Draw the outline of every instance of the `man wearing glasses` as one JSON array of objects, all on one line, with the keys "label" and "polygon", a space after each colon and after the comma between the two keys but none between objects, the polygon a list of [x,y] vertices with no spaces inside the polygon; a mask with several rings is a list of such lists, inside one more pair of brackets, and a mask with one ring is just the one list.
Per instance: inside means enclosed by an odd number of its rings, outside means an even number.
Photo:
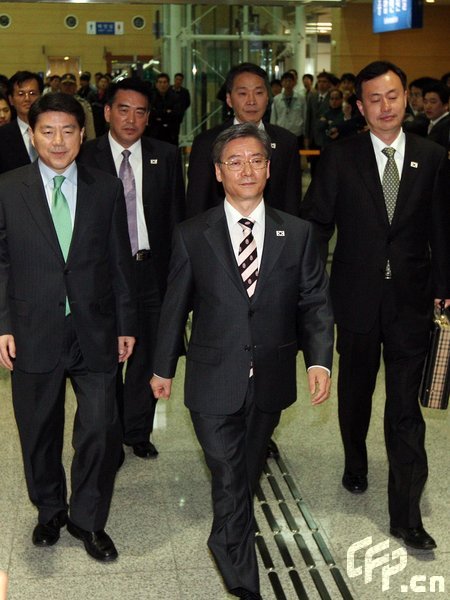
[{"label": "man wearing glasses", "polygon": [[28,127],[28,114],[32,104],[41,96],[43,89],[43,82],[39,74],[26,71],[19,71],[9,79],[9,102],[15,108],[18,118],[0,129],[0,174],[33,162],[37,156],[29,136]]},{"label": "man wearing glasses", "polygon": [[155,375],[151,381],[154,397],[169,397],[176,368],[178,343],[189,311],[193,310],[192,332],[186,358],[185,401],[211,473],[214,519],[208,544],[229,592],[241,599],[261,599],[254,536],[253,497],[264,463],[268,441],[280,418],[281,411],[296,400],[296,358],[301,339],[313,405],[325,401],[329,395],[333,340],[333,319],[328,292],[328,281],[314,241],[311,227],[304,221],[266,205],[263,199],[264,187],[269,176],[271,143],[267,133],[249,122],[231,127],[219,134],[213,146],[212,155],[217,180],[223,184],[226,198],[221,204],[179,225],[175,230],[168,286],[161,314],[154,365]]}]

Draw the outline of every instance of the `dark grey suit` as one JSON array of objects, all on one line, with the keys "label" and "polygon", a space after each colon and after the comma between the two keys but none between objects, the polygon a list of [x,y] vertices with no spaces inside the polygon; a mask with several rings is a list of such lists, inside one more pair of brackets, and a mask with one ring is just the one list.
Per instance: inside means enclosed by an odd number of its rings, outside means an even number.
[{"label": "dark grey suit", "polygon": [[[315,224],[322,246],[322,257],[327,255],[327,244],[336,225],[337,241],[333,259],[330,286],[338,332],[337,347],[340,354],[338,390],[340,422],[346,457],[346,473],[363,477],[367,472],[366,434],[369,426],[372,395],[380,362],[381,344],[386,370],[385,438],[390,466],[389,485],[389,508],[392,527],[421,527],[419,500],[427,477],[427,463],[424,445],[425,425],[418,404],[418,390],[428,341],[434,298],[450,298],[450,220],[448,167],[444,150],[437,145],[413,134],[406,134],[404,161],[396,207],[391,226],[389,223],[375,155],[369,133],[363,133],[325,148],[318,166],[319,176],[313,179],[300,213]],[[386,262],[389,258],[393,279],[385,280]]]},{"label": "dark grey suit", "polygon": [[[70,504],[71,517],[78,526],[90,531],[102,529],[106,522],[120,450],[120,428],[115,401],[115,377],[118,360],[118,336],[134,335],[136,326],[130,250],[122,185],[118,180],[96,170],[79,166],[74,228],[67,263],[63,258],[51,215],[37,162],[5,174],[0,179],[0,335],[10,334],[14,336],[17,352],[12,375],[13,403],[21,440],[29,495],[39,510],[39,522],[46,523],[67,506],[65,475],[61,460],[64,424],[64,395],[66,374],[72,379],[78,403],[73,438],[75,453],[72,465],[72,494]],[[71,316],[65,317],[65,297],[69,300]]]},{"label": "dark grey suit", "polygon": [[[328,294],[328,284],[309,225],[297,218],[266,206],[264,246],[256,290],[250,300],[240,276],[230,239],[224,209],[221,205],[181,224],[175,231],[168,287],[162,310],[155,361],[155,374],[169,378],[174,377],[177,361],[177,341],[184,327],[189,309],[193,309],[192,332],[187,353],[185,385],[185,404],[190,409],[194,426],[212,474],[214,521],[209,545],[229,590],[241,587],[257,593],[259,588],[254,538],[252,496],[263,466],[268,441],[282,410],[296,400],[296,358],[300,341],[306,365],[331,366],[333,341],[332,316]],[[254,377],[249,379],[250,365],[254,368]]]},{"label": "dark grey suit", "polygon": [[28,164],[31,162],[20,128],[16,119],[6,125],[0,127],[0,174]]},{"label": "dark grey suit", "polygon": [[[124,435],[124,442],[131,445],[148,440],[152,431],[156,402],[148,383],[153,373],[153,356],[156,340],[156,333],[162,299],[165,292],[169,266],[172,232],[175,224],[183,220],[185,212],[185,197],[180,154],[180,150],[173,145],[150,138],[141,137],[142,157],[142,193],[144,213],[151,251],[151,258],[146,261],[134,261],[134,267],[138,304],[138,337],[133,354],[128,362],[124,381],[120,370],[118,374],[117,394]],[[116,170],[107,134],[101,137],[83,144],[79,159],[83,163],[94,166],[115,176]]]}]

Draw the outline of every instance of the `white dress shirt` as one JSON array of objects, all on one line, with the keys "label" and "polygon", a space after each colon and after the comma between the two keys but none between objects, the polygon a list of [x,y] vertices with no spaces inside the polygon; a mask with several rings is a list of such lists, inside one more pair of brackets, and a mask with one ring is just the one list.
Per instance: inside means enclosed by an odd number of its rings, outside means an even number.
[{"label": "white dress shirt", "polygon": [[395,160],[399,175],[399,179],[401,179],[405,153],[405,141],[406,139],[405,134],[402,129],[397,137],[389,146],[370,131],[370,135],[376,158],[380,180],[382,182],[383,175],[387,162],[388,158],[383,154],[382,150],[387,147],[391,147],[395,149],[394,160]]}]

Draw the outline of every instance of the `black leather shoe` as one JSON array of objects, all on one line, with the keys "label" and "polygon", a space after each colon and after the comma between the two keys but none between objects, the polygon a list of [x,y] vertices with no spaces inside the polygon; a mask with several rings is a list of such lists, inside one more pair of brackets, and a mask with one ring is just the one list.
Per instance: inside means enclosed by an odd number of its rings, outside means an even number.
[{"label": "black leather shoe", "polygon": [[268,443],[267,450],[267,458],[279,458],[280,454],[279,455],[279,450],[277,445],[274,441],[273,439],[270,439]]},{"label": "black leather shoe", "polygon": [[437,547],[436,543],[432,537],[428,534],[422,526],[415,528],[411,528],[391,527],[390,530],[391,535],[397,538],[401,538],[405,544],[405,545],[416,549],[425,550],[432,550]]},{"label": "black leather shoe", "polygon": [[67,511],[59,511],[50,521],[45,524],[39,524],[34,528],[32,536],[32,541],[34,545],[43,547],[52,546],[60,539],[60,530],[67,522]]},{"label": "black leather shoe", "polygon": [[108,562],[117,559],[118,555],[117,551],[111,538],[106,534],[104,530],[100,530],[92,532],[81,529],[68,519],[67,522],[67,529],[72,536],[82,541],[87,553],[96,560],[104,562]]},{"label": "black leather shoe", "polygon": [[158,456],[158,452],[154,445],[149,441],[143,442],[137,443],[132,445],[134,454],[141,458],[155,458]]},{"label": "black leather shoe", "polygon": [[367,477],[363,475],[353,475],[344,473],[342,480],[343,487],[351,493],[356,494],[360,494],[365,492],[368,488],[368,484]]}]

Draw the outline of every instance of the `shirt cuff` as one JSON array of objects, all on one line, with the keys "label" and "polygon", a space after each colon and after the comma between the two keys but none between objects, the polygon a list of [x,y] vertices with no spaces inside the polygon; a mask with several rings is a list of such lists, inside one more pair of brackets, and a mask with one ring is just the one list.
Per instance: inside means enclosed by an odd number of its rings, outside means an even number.
[{"label": "shirt cuff", "polygon": [[326,370],[329,376],[331,376],[331,372],[328,368],[321,365],[312,365],[308,367],[307,370],[308,371],[312,368],[320,368]]}]

